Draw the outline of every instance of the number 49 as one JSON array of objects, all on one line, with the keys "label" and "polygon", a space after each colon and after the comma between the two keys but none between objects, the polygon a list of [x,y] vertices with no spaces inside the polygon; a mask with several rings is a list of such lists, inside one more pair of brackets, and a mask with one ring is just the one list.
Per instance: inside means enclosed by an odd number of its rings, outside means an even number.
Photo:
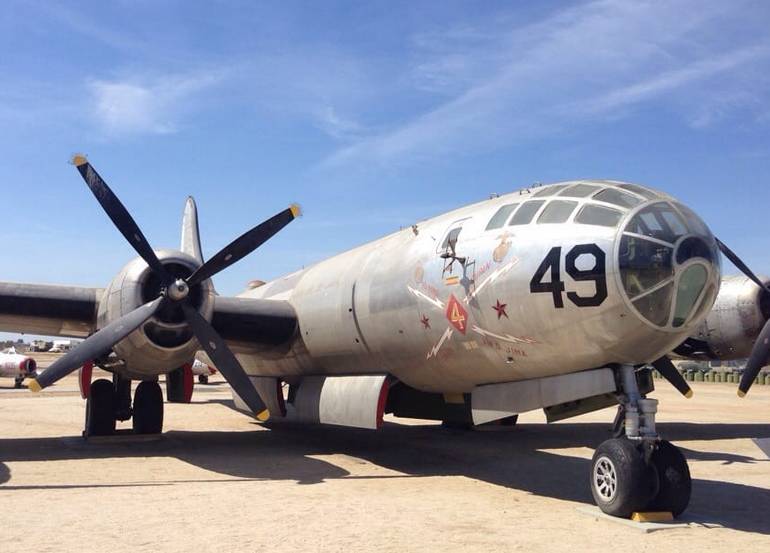
[{"label": "number 49", "polygon": [[[565,268],[570,277],[576,281],[595,281],[595,295],[586,297],[580,296],[575,292],[567,292],[567,297],[571,302],[579,307],[600,306],[607,297],[605,258],[605,252],[594,243],[575,245],[565,256]],[[553,295],[554,307],[563,309],[564,305],[562,294],[566,288],[561,278],[560,268],[561,262],[561,247],[553,247],[543,260],[530,282],[530,293],[537,293],[549,292]],[[576,267],[576,261],[579,256],[584,254],[593,255],[595,263],[592,269],[581,270]],[[550,269],[550,282],[542,282],[545,275]]]}]

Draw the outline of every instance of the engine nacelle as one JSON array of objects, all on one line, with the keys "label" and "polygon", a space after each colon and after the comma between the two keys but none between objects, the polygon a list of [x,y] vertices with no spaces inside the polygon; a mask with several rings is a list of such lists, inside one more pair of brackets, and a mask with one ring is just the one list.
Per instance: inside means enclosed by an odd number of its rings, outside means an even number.
[{"label": "engine nacelle", "polygon": [[744,358],[749,355],[757,337],[770,315],[770,295],[746,277],[740,276],[723,277],[718,295],[711,311],[704,322],[697,327],[695,334],[674,351],[678,354],[685,357],[723,360]]},{"label": "engine nacelle", "polygon": [[[144,379],[166,373],[192,361],[199,346],[184,318],[181,308],[169,302],[154,316],[113,348],[116,355],[125,365],[120,372],[133,379]],[[126,265],[106,289],[100,303],[97,318],[97,328],[102,328],[140,306],[158,297],[163,285],[142,258],[136,258]],[[160,250],[155,253],[172,277],[187,278],[201,265],[195,258],[176,250]],[[189,300],[204,318],[211,322],[214,306],[214,290],[210,280],[206,280],[190,290]]]}]

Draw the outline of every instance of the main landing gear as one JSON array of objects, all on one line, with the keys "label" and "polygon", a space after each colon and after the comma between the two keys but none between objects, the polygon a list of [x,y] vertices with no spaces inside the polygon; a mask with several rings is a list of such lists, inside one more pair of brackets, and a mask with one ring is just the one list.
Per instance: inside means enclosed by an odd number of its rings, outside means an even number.
[{"label": "main landing gear", "polygon": [[691,491],[691,479],[687,463],[680,450],[667,441],[660,439],[655,427],[655,415],[657,408],[657,400],[642,398],[639,392],[634,367],[623,365],[618,369],[622,389],[618,428],[624,428],[624,433],[602,443],[594,453],[591,468],[591,491],[596,503],[602,511],[610,515],[627,518],[635,512],[652,511],[666,511],[678,516],[685,510],[689,502]]},{"label": "main landing gear", "polygon": [[131,401],[131,381],[113,374],[113,381],[98,379],[91,384],[87,400],[84,437],[113,435],[116,430],[116,421],[132,419],[133,430],[135,434],[156,434],[162,432],[164,407],[162,394],[158,381],[144,381],[139,383],[134,393],[133,405]]}]

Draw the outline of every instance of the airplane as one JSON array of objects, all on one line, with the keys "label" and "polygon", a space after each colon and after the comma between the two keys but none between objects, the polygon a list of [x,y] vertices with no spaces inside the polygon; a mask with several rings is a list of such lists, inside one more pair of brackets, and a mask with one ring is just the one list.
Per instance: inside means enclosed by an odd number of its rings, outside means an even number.
[{"label": "airplane", "polygon": [[[269,282],[255,284],[235,298],[215,293],[211,278],[249,254],[301,214],[295,204],[248,231],[206,261],[202,257],[196,203],[189,197],[185,205],[180,249],[153,249],[126,208],[82,154],[71,160],[106,214],[138,253],[105,288],[0,283],[0,329],[87,338],[27,385],[37,392],[91,362],[111,372],[113,378],[93,381],[86,404],[85,437],[112,434],[117,420],[131,420],[135,433],[161,433],[164,403],[157,376],[179,370],[202,349],[231,386],[236,406],[261,419],[379,429],[384,414],[478,425],[514,421],[519,413],[543,408],[549,422],[616,405],[615,437],[600,444],[593,455],[589,477],[594,502],[607,514],[624,517],[640,511],[667,511],[678,517],[688,506],[692,484],[685,456],[657,433],[649,363],[685,395],[693,393],[666,355],[694,336],[711,311],[720,289],[721,252],[765,293],[770,291],[690,208],[661,191],[621,181],[583,180],[522,189],[445,213]],[[765,322],[753,346],[737,392],[744,396],[770,355],[770,323]],[[131,380],[138,382],[131,400]]]},{"label": "airplane", "polygon": [[191,367],[192,374],[198,377],[199,384],[208,384],[209,380],[209,377],[214,375],[218,371],[212,366],[207,364],[202,361],[195,359],[192,364]]},{"label": "airplane", "polygon": [[37,373],[35,360],[30,357],[18,354],[15,349],[12,347],[0,352],[0,377],[14,378],[14,388],[21,388],[24,380],[29,377],[34,377]]}]

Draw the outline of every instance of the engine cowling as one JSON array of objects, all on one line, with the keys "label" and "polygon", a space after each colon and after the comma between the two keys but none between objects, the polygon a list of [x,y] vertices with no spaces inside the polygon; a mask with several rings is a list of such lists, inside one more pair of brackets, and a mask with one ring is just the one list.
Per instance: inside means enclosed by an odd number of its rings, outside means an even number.
[{"label": "engine cowling", "polygon": [[[121,370],[126,376],[137,379],[152,377],[168,372],[192,361],[199,346],[186,322],[179,306],[168,302],[155,316],[112,348],[122,366]],[[162,287],[160,280],[154,275],[145,261],[139,257],[127,264],[113,280],[105,291],[98,308],[97,327],[102,328],[158,296]],[[160,250],[155,253],[168,272],[174,277],[187,278],[201,265],[196,259],[184,253],[173,250]],[[190,290],[190,301],[203,317],[211,321],[214,305],[214,290],[210,280],[206,280]]]},{"label": "engine cowling", "polygon": [[[760,331],[770,316],[770,294],[760,288],[748,278],[741,276],[733,276],[723,278],[719,292],[713,307],[706,320],[697,327],[696,333],[676,349],[675,353],[685,357],[723,360],[744,358],[748,356]],[[762,277],[763,283],[768,281]]]}]

